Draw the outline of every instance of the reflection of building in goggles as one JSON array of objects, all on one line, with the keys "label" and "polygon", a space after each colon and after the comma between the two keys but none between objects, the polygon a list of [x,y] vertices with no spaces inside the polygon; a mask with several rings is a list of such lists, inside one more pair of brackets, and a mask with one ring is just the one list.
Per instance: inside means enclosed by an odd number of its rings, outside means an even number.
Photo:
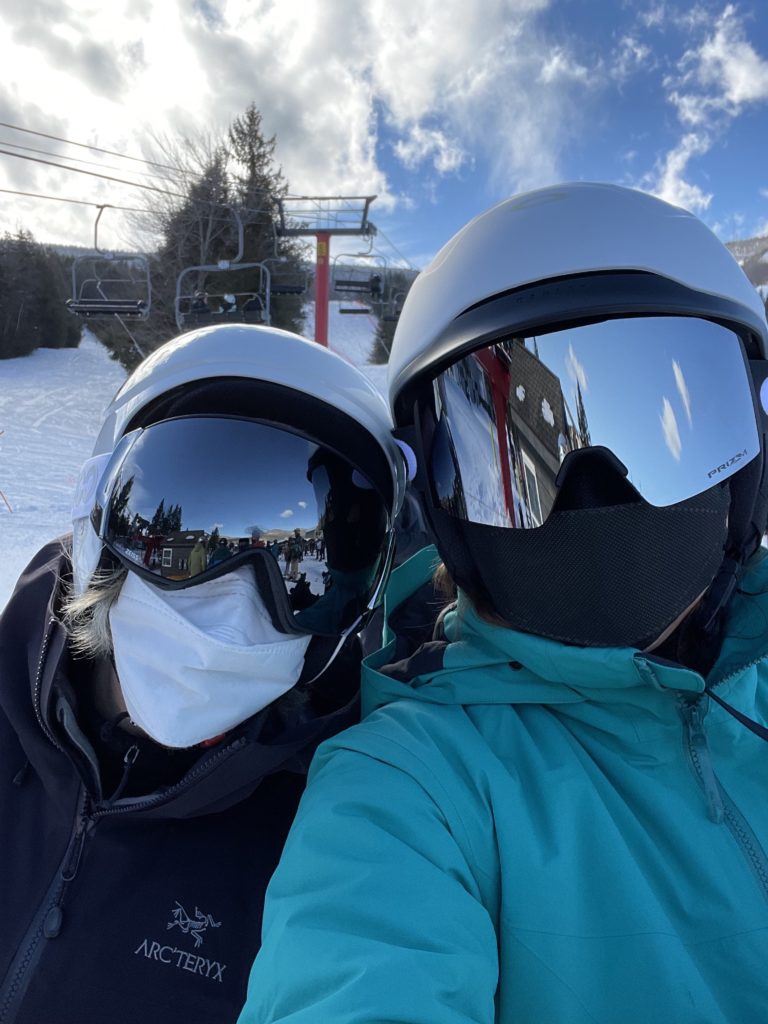
[{"label": "reflection of building in goggles", "polygon": [[[391,530],[384,499],[370,480],[363,489],[353,479],[361,479],[361,470],[330,449],[281,428],[243,419],[219,417],[178,417],[132,433],[121,441],[101,482],[92,521],[105,546],[126,565],[163,588],[185,587],[222,574],[244,562],[262,559],[262,570],[283,594],[285,607],[295,611],[317,604],[315,620],[324,623],[323,633],[340,633],[364,611],[385,573]],[[344,610],[341,624],[336,602],[324,601],[327,591],[322,572],[329,570],[360,572],[360,583]],[[324,561],[306,559],[310,538],[324,541]],[[287,559],[289,571],[281,572],[280,557]]]},{"label": "reflection of building in goggles", "polygon": [[681,317],[650,317],[607,321],[532,337],[507,339],[465,356],[436,377],[433,388],[437,425],[431,453],[431,474],[435,501],[458,518],[491,525],[535,528],[543,523],[553,508],[561,464],[570,452],[593,446],[605,446],[622,463],[632,486],[653,505],[671,505],[697,494],[734,473],[758,454],[759,444],[755,406],[743,348],[737,334],[713,322]]}]

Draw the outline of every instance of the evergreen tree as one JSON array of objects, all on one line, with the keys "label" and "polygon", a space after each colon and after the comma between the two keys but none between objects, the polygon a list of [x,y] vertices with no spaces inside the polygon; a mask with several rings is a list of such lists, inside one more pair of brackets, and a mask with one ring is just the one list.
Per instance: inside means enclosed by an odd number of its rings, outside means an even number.
[{"label": "evergreen tree", "polygon": [[[177,284],[184,269],[233,260],[238,250],[237,216],[243,224],[243,251],[240,263],[264,263],[275,278],[289,274],[293,281],[306,277],[300,241],[278,238],[279,199],[287,194],[287,185],[275,160],[276,138],[263,135],[261,113],[251,103],[244,113],[234,118],[225,137],[202,134],[159,141],[158,159],[177,169],[170,177],[157,180],[164,193],[148,196],[149,214],[133,220],[137,230],[161,239],[151,261],[152,311],[147,323],[133,322],[127,326],[145,354],[178,333],[175,308]],[[231,270],[208,270],[183,276],[181,313],[190,312],[191,296],[198,290],[208,293],[211,313],[219,312],[224,294],[234,293],[241,309],[249,295],[260,293],[267,281],[257,268],[239,270],[235,264]],[[300,332],[303,326],[303,295],[273,295],[270,309],[272,325]],[[140,357],[123,328],[101,320],[97,331],[128,369],[136,365]]]},{"label": "evergreen tree", "polygon": [[150,533],[154,535],[164,533],[165,531],[165,512],[164,499],[161,500],[154,514],[150,523]]},{"label": "evergreen tree", "polygon": [[590,431],[580,383],[577,381],[576,402],[576,406],[579,438],[581,447],[588,447],[592,444]]},{"label": "evergreen tree", "polygon": [[6,234],[0,242],[0,286],[2,298],[0,305],[0,359],[26,355],[39,347],[76,347],[80,339],[80,325],[66,309],[65,276],[61,262],[55,254],[36,242],[30,232],[22,230],[14,237]]},{"label": "evergreen tree", "polygon": [[415,277],[415,271],[391,270],[384,275],[382,301],[374,304],[373,308],[378,318],[370,358],[373,364],[385,364],[388,360],[397,323],[391,317],[397,317]]},{"label": "evergreen tree", "polygon": [[[233,119],[228,132],[228,149],[234,164],[232,172],[233,188],[244,223],[245,251],[247,261],[266,262],[276,285],[279,278],[298,280],[304,276],[301,242],[278,237],[276,230],[279,219],[279,200],[287,196],[288,188],[280,168],[275,163],[276,136],[266,138],[262,130],[262,115],[252,102],[243,114]],[[274,326],[300,332],[303,326],[303,297],[299,295],[273,295],[271,301],[271,321]],[[245,279],[233,273],[231,280],[237,285]]]}]

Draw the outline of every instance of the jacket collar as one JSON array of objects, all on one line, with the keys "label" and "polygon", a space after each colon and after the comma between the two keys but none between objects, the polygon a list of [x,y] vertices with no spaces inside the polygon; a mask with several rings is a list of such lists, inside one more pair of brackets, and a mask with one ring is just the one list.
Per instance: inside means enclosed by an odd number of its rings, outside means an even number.
[{"label": "jacket collar", "polygon": [[[7,715],[36,774],[66,784],[61,762],[68,744],[55,726],[57,701],[67,690],[68,659],[65,630],[56,614],[56,586],[61,573],[68,569],[67,553],[59,541],[44,548],[25,572],[0,621],[0,677],[4,684],[0,693],[0,707]],[[193,771],[200,782],[178,787],[179,794],[156,808],[155,815],[195,816],[239,802],[267,776],[282,769],[304,775],[317,744],[359,720],[357,659],[351,656],[348,665],[341,656],[330,668],[326,693],[332,686],[338,696],[318,712],[310,703],[284,713],[271,707],[244,723],[208,754],[203,754]],[[210,759],[213,770],[197,773],[197,768]]]},{"label": "jacket collar", "polygon": [[[460,593],[456,608],[443,617],[444,644],[426,645],[430,649],[391,667],[394,643],[365,660],[363,674],[363,714],[401,697],[445,704],[572,704],[586,701],[613,702],[658,706],[658,695],[666,692],[692,696],[703,693],[706,683],[701,674],[636,648],[580,648],[498,626],[480,618],[465,594]],[[768,558],[763,550],[754,557],[728,607],[721,653],[707,680],[711,686],[734,676],[768,655]],[[413,581],[414,567],[422,571],[435,561],[423,554],[419,565],[406,563]],[[402,572],[396,586],[399,594],[406,590]]]}]

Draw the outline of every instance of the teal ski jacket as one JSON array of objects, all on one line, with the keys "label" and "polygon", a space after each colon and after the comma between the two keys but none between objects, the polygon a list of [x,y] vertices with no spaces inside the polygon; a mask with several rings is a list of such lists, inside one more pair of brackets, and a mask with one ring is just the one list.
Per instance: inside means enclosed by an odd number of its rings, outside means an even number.
[{"label": "teal ski jacket", "polygon": [[[704,693],[705,684],[738,711],[764,726],[768,717],[768,559],[760,552],[731,600],[722,652],[706,681],[699,674],[635,649],[580,649],[494,626],[480,619],[465,599],[443,621],[445,640],[428,643],[409,659],[391,665],[392,643],[368,659],[363,680],[366,719],[320,747],[290,838],[268,894],[263,947],[253,970],[241,1024],[643,1024],[766,1024],[768,1015],[768,744]],[[399,570],[391,592],[408,592],[415,570],[428,570],[432,553],[424,551]]]}]

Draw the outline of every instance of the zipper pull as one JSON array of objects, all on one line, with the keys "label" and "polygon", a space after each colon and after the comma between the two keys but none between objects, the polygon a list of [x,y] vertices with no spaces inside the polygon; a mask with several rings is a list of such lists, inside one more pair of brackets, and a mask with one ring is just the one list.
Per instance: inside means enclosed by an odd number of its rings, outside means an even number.
[{"label": "zipper pull", "polygon": [[69,855],[63,868],[60,876],[63,882],[71,882],[76,876],[79,866],[87,830],[89,820],[84,814],[72,841]]},{"label": "zipper pull", "polygon": [[725,811],[719,785],[711,761],[711,757],[704,729],[704,714],[700,701],[683,705],[683,713],[687,728],[689,746],[704,789],[708,810],[708,817],[713,823],[720,824],[724,821]]},{"label": "zipper pull", "polygon": [[57,938],[60,933],[63,920],[63,912],[61,906],[55,905],[47,913],[44,921],[43,930],[43,934],[46,939],[50,939]]},{"label": "zipper pull", "polygon": [[106,803],[106,807],[110,807],[120,798],[126,787],[131,770],[139,755],[140,751],[138,745],[134,744],[129,747],[124,756],[123,761],[123,772],[119,783],[115,791]]}]

